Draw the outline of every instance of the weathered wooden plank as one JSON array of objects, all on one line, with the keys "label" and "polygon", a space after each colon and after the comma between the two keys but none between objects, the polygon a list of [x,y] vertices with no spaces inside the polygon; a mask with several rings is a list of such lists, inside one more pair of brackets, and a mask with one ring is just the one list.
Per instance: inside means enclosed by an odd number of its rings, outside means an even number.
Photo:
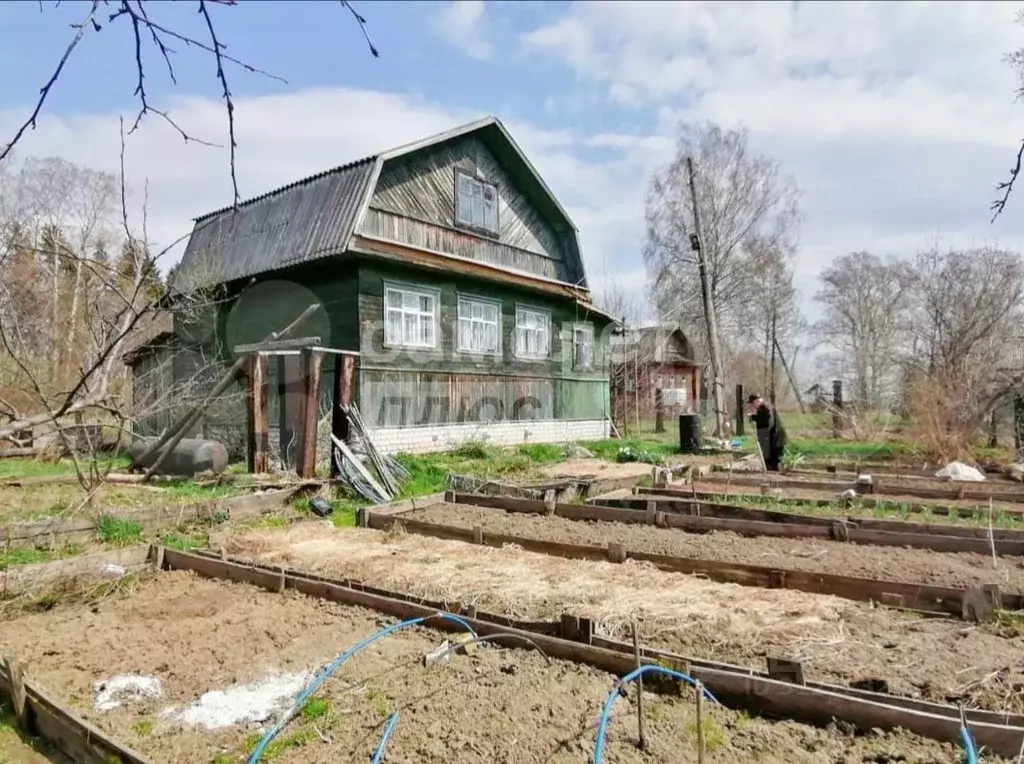
[{"label": "weathered wooden plank", "polygon": [[11,595],[21,592],[34,590],[59,580],[88,575],[100,576],[107,575],[103,569],[107,566],[116,566],[130,572],[145,565],[149,554],[149,545],[137,545],[135,546],[44,563],[18,566],[0,572],[0,592],[6,595]]},{"label": "weathered wooden plank", "polygon": [[[51,743],[72,761],[79,764],[149,764],[148,760],[130,748],[118,742],[59,703],[49,695],[35,682],[24,679],[26,715],[34,732]],[[9,671],[6,665],[0,665],[0,693],[6,698],[12,697],[12,686]]]},{"label": "weathered wooden plank", "polygon": [[145,530],[180,524],[203,518],[212,518],[222,512],[227,519],[239,519],[257,516],[262,513],[284,507],[297,494],[306,489],[301,485],[292,488],[214,500],[177,508],[167,507],[131,512],[115,512],[89,517],[64,519],[60,518],[28,523],[11,523],[0,527],[0,544],[11,547],[36,545],[51,541],[57,545],[79,541],[88,541],[95,537],[96,517],[107,516],[136,522]]},{"label": "weathered wooden plank", "polygon": [[316,469],[317,428],[320,415],[320,387],[323,358],[323,352],[306,348],[301,351],[301,371],[303,382],[303,395],[300,407],[300,436],[297,454],[297,473],[304,478],[315,477]]},{"label": "weathered wooden plank", "polygon": [[[959,740],[960,721],[958,715],[931,713],[806,686],[799,686],[742,672],[699,666],[691,668],[692,675],[728,705],[820,725],[828,725],[841,718],[861,730],[902,728],[933,739],[951,742]],[[522,648],[524,639],[531,641],[551,658],[583,663],[623,676],[636,666],[633,654],[501,625],[465,615],[464,620],[481,636],[496,636],[499,644]],[[430,626],[448,631],[459,630],[459,626],[444,619],[430,617],[438,614],[436,609],[320,580],[286,575],[287,585],[309,595],[349,605],[369,608],[399,618],[423,617]],[[173,568],[192,570],[203,576],[248,582],[264,587],[265,571],[239,564],[168,551],[169,565]],[[994,753],[1011,756],[1016,754],[1024,737],[1024,728],[979,722],[971,725],[976,741]]]}]

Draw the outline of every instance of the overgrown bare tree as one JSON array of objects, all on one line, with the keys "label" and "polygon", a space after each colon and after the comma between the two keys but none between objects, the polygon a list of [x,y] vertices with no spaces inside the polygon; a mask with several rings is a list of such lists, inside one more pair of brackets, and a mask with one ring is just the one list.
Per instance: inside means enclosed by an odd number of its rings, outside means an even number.
[{"label": "overgrown bare tree", "polygon": [[863,404],[877,404],[887,388],[895,382],[901,355],[904,351],[912,275],[909,264],[893,260],[884,260],[871,253],[859,250],[835,259],[820,275],[821,287],[815,298],[824,310],[823,318],[815,325],[815,335],[838,355],[838,369],[847,373],[852,380],[856,400]]},{"label": "overgrown bare tree", "polygon": [[[237,0],[196,0],[196,9],[201,21],[202,33],[195,33],[163,21],[163,12],[172,4],[143,0],[99,0],[63,5],[57,0],[50,13],[71,7],[77,15],[70,25],[72,31],[69,42],[46,82],[42,84],[37,102],[6,145],[0,143],[0,165],[11,154],[28,130],[34,129],[50,96],[59,86],[61,77],[83,43],[102,34],[107,38],[121,30],[133,53],[132,67],[137,75],[133,95],[138,101],[139,108],[129,132],[136,130],[145,116],[151,114],[165,121],[187,142],[207,143],[177,123],[169,112],[158,107],[151,101],[146,82],[150,75],[146,64],[155,58],[162,63],[172,84],[178,84],[175,65],[180,48],[210,57],[225,106],[230,146],[230,171],[236,204],[239,199],[235,160],[236,151],[234,102],[228,76],[229,68],[234,67],[285,82],[281,78],[228,54],[227,47],[220,38],[214,17],[221,12],[239,7]],[[356,23],[372,56],[380,56],[367,33],[367,21],[348,0],[340,0],[339,6],[348,11]],[[38,10],[46,10],[41,0]]]},{"label": "overgrown bare tree", "polygon": [[920,254],[913,263],[911,301],[911,350],[904,363],[908,404],[918,430],[918,437],[932,450],[951,458],[960,454],[981,434],[992,409],[1022,382],[1020,363],[1020,324],[1024,316],[1024,263],[1019,254],[989,247],[966,250],[940,250],[936,247]]},{"label": "overgrown bare tree", "polygon": [[[991,204],[990,208],[993,212],[992,222],[1004,211],[1022,168],[1022,162],[1024,162],[1024,139],[1021,140],[1007,178],[996,185],[997,197]],[[1024,99],[1024,46],[1006,55],[1007,62],[1015,71],[1018,79],[1017,98]],[[1016,20],[1018,24],[1024,24],[1024,11],[1019,11]]]}]

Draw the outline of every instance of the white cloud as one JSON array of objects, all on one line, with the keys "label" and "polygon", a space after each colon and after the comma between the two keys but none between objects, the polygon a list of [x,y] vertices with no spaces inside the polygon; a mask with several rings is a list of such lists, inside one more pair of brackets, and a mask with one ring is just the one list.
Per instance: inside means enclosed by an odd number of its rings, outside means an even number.
[{"label": "white cloud", "polygon": [[433,24],[436,34],[469,57],[480,60],[489,59],[493,53],[493,47],[489,40],[486,19],[486,4],[481,0],[453,0],[434,17]]},{"label": "white cloud", "polygon": [[[584,86],[598,87],[638,124],[655,122],[652,133],[634,136],[592,136],[593,144],[620,146],[638,161],[653,164],[671,154],[670,137],[678,121],[714,121],[725,127],[748,127],[752,148],[777,160],[801,184],[804,221],[796,276],[807,298],[814,294],[816,274],[831,258],[857,248],[908,256],[937,237],[954,246],[988,241],[1024,250],[1024,218],[1012,209],[990,227],[988,206],[996,183],[1004,179],[1024,127],[1024,106],[1015,102],[1015,76],[1004,60],[1005,53],[1024,44],[1024,28],[1014,23],[1017,6],[997,3],[867,3],[603,2],[572,4],[561,18],[521,36],[521,43],[533,54],[546,54],[564,63]],[[643,231],[639,214],[630,230]],[[643,184],[635,183],[633,193],[642,194]]]}]

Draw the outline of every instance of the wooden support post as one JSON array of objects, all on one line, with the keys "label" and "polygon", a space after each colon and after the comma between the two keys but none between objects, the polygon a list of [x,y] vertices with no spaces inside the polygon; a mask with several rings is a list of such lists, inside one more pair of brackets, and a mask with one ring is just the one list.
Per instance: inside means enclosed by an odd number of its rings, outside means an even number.
[{"label": "wooden support post", "polygon": [[[638,728],[638,746],[641,750],[645,750],[647,746],[645,735],[644,726],[643,693],[643,679],[641,675],[636,680],[637,704]],[[634,652],[634,656],[637,670],[641,667],[641,661],[639,643],[638,627],[635,619],[632,624],[632,633]]]},{"label": "wooden support post", "polygon": [[842,381],[837,379],[833,381],[833,401],[832,430],[833,438],[837,439],[840,438],[842,427],[842,417],[841,417],[843,406]]},{"label": "wooden support post", "polygon": [[744,397],[743,385],[737,382],[735,392],[735,432],[736,436],[741,437],[745,434]]},{"label": "wooden support post", "polygon": [[164,566],[165,548],[162,546],[151,547],[153,570],[158,572],[163,570]]},{"label": "wooden support post", "polygon": [[277,357],[277,389],[279,405],[278,411],[279,450],[282,470],[288,471],[295,463],[296,446],[295,442],[297,402],[298,357],[283,355]]},{"label": "wooden support post", "polygon": [[[355,380],[355,359],[352,355],[343,354],[335,356],[332,424],[332,432],[334,436],[345,442],[349,442],[351,434],[349,430],[350,426],[348,419],[341,411],[341,406],[354,404],[355,398],[354,390]],[[330,460],[332,480],[340,476],[340,466],[333,456]],[[331,454],[335,453],[332,447]]]},{"label": "wooden support post", "polygon": [[1024,393],[1018,391],[1013,394],[1014,447],[1017,452],[1021,450],[1024,439]]},{"label": "wooden support post", "polygon": [[305,348],[301,352],[301,375],[304,385],[301,407],[300,438],[297,459],[297,472],[300,477],[307,478],[315,477],[316,465],[317,426],[319,418],[320,381],[323,357],[322,351]]},{"label": "wooden support post", "polygon": [[11,686],[11,695],[15,717],[20,728],[28,732],[28,720],[26,692],[24,682],[24,672],[22,663],[13,657],[7,656],[5,662]]},{"label": "wooden support post", "polygon": [[664,424],[664,413],[663,392],[661,388],[657,388],[655,391],[655,433],[662,433],[665,431]]},{"label": "wooden support post", "polygon": [[268,460],[269,438],[268,403],[268,389],[267,385],[268,369],[268,357],[260,354],[251,354],[247,361],[247,439],[248,443],[247,456],[248,471],[252,474],[263,474],[269,471]]},{"label": "wooden support post", "polygon": [[698,680],[696,683],[696,710],[697,744],[698,748],[697,755],[697,760],[698,764],[704,764],[704,758],[706,745],[705,740],[705,731],[703,725],[704,693],[704,688],[702,682]]}]

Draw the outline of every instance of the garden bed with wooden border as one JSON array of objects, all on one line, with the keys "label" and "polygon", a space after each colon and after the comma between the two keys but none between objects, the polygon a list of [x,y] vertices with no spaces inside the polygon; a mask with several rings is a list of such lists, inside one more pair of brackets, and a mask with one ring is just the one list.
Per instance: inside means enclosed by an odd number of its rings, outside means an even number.
[{"label": "garden bed with wooden border", "polygon": [[[40,642],[23,664],[32,687],[70,698],[68,707],[56,706],[61,728],[38,723],[39,715],[29,717],[35,732],[61,743],[63,737],[81,742],[61,749],[78,762],[163,762],[226,761],[247,755],[255,722],[234,723],[204,730],[194,727],[204,692],[261,682],[257,671],[309,672],[383,626],[377,613],[397,618],[426,618],[424,626],[401,631],[360,656],[317,691],[318,711],[300,715],[283,731],[273,757],[280,762],[325,762],[371,754],[393,707],[402,711],[387,751],[397,759],[464,764],[485,760],[589,761],[599,709],[618,676],[634,670],[639,662],[631,647],[594,637],[590,623],[569,617],[552,624],[493,622],[483,613],[463,612],[463,620],[479,635],[514,651],[480,650],[422,667],[452,625],[437,616],[438,609],[403,597],[309,576],[165,549],[155,551],[155,559],[172,571],[147,578],[125,602],[110,601],[97,613],[71,605],[0,627],[10,645]],[[961,720],[953,708],[902,704],[775,678],[754,672],[643,650],[639,663],[664,662],[689,671],[717,695],[727,708],[705,707],[700,729],[716,733],[704,761],[714,764],[817,751],[821,762],[872,759],[895,750],[930,761],[953,758]],[[676,683],[646,681],[648,753],[636,750],[636,717],[623,699],[609,729],[609,756],[623,763],[642,762],[694,744],[694,705]],[[968,716],[977,743],[998,754],[1020,745],[1024,728],[978,711]],[[161,678],[160,697],[123,697],[107,711],[95,707],[92,696],[113,675]],[[735,716],[732,708],[815,724],[819,730]],[[835,731],[837,718],[873,735],[854,737]],[[96,625],[78,640],[67,639],[85,617]],[[9,699],[16,691],[13,682],[0,682],[0,691]],[[275,707],[260,718],[278,719],[283,709]],[[262,620],[259,631],[250,629],[253,615]]]},{"label": "garden bed with wooden border", "polygon": [[[524,500],[480,497],[481,504],[451,504],[454,514],[461,506],[469,510],[463,525],[425,520],[431,513],[446,506],[438,504],[428,508],[423,516],[410,516],[412,508],[362,509],[359,522],[366,527],[387,531],[398,523],[406,532],[496,547],[513,544],[526,550],[571,559],[612,561],[620,563],[630,560],[648,563],[662,570],[706,577],[713,581],[765,588],[783,588],[817,594],[832,595],[856,601],[876,603],[896,608],[968,618],[996,609],[1021,610],[1024,600],[1019,593],[1002,591],[998,585],[989,584],[960,587],[839,575],[821,570],[803,570],[782,566],[764,566],[697,557],[662,554],[640,549],[627,549],[622,541],[628,527],[618,522],[604,525],[594,533],[604,539],[602,546],[546,540],[544,527],[509,522],[510,528],[520,528],[522,532],[505,533],[486,528],[488,522],[500,523],[502,518],[492,504],[514,502],[536,514],[537,504]],[[649,528],[649,534],[662,534],[656,540],[669,544],[679,538],[677,530]],[[884,549],[886,555],[897,560],[919,550]],[[568,505],[562,511],[569,513],[588,510]],[[931,555],[940,571],[943,556]],[[581,536],[582,530],[565,532]],[[800,539],[793,542],[814,543],[810,540]],[[456,494],[449,494],[448,501],[455,499]],[[858,548],[856,556],[867,552]]]},{"label": "garden bed with wooden border", "polygon": [[[796,511],[780,511],[722,502],[694,500],[648,494],[643,496],[599,497],[587,501],[594,511],[576,506],[558,507],[555,514],[572,519],[649,524],[679,528],[693,533],[727,531],[750,537],[769,536],[788,538],[827,538],[861,544],[918,548],[941,552],[971,552],[981,554],[1024,555],[1024,531],[956,525],[945,523],[919,523],[900,520],[875,519],[843,514],[841,505],[829,516],[800,514]],[[532,509],[475,501],[479,505],[497,506],[510,511],[543,512],[543,506]]]}]

